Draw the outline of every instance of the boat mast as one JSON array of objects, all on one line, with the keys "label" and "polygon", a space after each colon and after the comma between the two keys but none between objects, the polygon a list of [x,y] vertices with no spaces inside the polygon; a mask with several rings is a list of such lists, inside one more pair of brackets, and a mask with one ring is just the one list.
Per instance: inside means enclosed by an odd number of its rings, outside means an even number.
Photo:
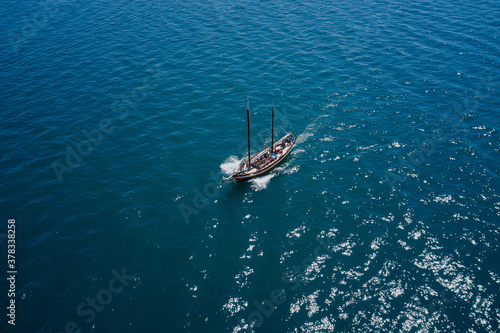
[{"label": "boat mast", "polygon": [[271,147],[271,153],[273,153],[273,149],[274,135],[274,101],[273,99],[272,115],[272,130]]},{"label": "boat mast", "polygon": [[251,160],[250,143],[250,116],[249,107],[249,103],[248,92],[247,94],[247,117],[248,135],[248,164],[249,168],[251,164]]}]

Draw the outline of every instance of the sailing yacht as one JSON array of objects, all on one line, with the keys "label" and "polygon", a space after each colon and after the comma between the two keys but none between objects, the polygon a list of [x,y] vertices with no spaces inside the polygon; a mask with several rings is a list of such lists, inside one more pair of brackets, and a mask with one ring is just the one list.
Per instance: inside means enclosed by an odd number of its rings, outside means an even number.
[{"label": "sailing yacht", "polygon": [[248,180],[262,175],[268,172],[281,163],[286,158],[293,148],[296,142],[297,135],[289,132],[275,143],[274,140],[274,103],[273,101],[272,114],[272,126],[271,145],[269,148],[265,148],[252,156],[250,150],[251,146],[250,141],[250,115],[248,95],[247,93],[247,116],[248,138],[248,157],[243,159],[240,165],[234,173],[228,177],[223,177],[221,183],[227,182],[232,180],[238,182]]}]

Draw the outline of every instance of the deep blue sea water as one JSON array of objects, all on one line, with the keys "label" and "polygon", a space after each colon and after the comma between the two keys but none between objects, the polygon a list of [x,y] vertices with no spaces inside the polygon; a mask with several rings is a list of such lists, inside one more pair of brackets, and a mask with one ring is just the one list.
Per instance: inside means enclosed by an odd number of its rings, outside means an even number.
[{"label": "deep blue sea water", "polygon": [[[0,96],[1,226],[2,280],[0,284],[1,332],[498,332],[500,323],[500,94],[500,1],[344,1],[143,1],[114,1],[42,0],[6,2],[0,14]],[[276,105],[276,139],[291,130],[299,135],[297,146],[284,163],[268,175],[249,182],[219,186],[220,178],[234,170],[246,152],[246,93],[250,98],[253,152],[270,142],[271,106]],[[7,260],[9,219],[15,219],[15,296],[10,298]],[[16,301],[15,326],[7,323],[10,299]]]}]

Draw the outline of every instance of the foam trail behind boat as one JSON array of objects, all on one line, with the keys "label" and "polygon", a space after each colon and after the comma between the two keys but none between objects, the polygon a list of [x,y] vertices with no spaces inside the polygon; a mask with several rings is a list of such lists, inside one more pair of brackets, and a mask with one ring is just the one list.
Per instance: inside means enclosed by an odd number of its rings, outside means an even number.
[{"label": "foam trail behind boat", "polygon": [[270,181],[276,174],[274,172],[270,172],[272,173],[266,175],[251,179],[250,182],[252,183],[252,187],[255,191],[259,191],[267,188],[268,185]]}]

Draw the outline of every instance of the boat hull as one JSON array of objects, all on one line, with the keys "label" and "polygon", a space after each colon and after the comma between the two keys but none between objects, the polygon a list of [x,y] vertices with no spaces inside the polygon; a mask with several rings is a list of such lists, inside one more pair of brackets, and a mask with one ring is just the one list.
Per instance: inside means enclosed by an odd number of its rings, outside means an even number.
[{"label": "boat hull", "polygon": [[[241,182],[249,180],[253,178],[261,176],[267,173],[273,169],[281,163],[290,153],[294,147],[296,140],[297,135],[295,135],[291,144],[284,149],[283,153],[277,159],[273,161],[261,168],[255,168],[250,171],[246,172],[239,172],[235,173],[232,177],[236,182]],[[266,149],[257,154],[252,158],[252,162],[260,156],[266,152]],[[275,147],[281,145],[282,141],[291,134],[288,134],[276,143]],[[243,162],[238,170],[242,169],[244,165],[249,162]]]}]

